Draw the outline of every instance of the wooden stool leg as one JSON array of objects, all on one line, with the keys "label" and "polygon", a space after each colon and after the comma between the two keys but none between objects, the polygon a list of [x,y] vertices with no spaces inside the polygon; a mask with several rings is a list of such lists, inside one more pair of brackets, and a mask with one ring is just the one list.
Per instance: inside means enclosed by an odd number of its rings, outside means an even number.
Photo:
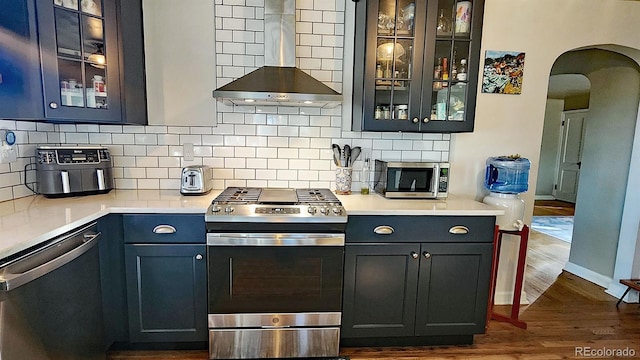
[{"label": "wooden stool leg", "polygon": [[497,278],[497,274],[499,258],[499,252],[501,236],[498,226],[496,224],[494,232],[493,246],[492,265],[490,281],[490,288],[488,306],[487,313],[487,317],[486,321],[485,328],[486,329],[490,320],[492,316],[495,299],[495,290]]},{"label": "wooden stool leg", "polygon": [[[529,229],[526,224],[521,231],[507,231],[499,230],[496,226],[497,235],[494,235],[494,261],[492,269],[491,290],[490,297],[488,318],[511,323],[516,326],[523,329],[527,329],[527,324],[519,319],[519,314],[521,295],[524,279],[524,275],[528,243]],[[497,280],[497,274],[499,259],[501,241],[503,233],[515,235],[520,237],[520,242],[513,299],[511,313],[509,317],[504,315],[493,312],[495,297],[495,287]]]},{"label": "wooden stool leg", "polygon": [[627,287],[626,291],[624,293],[621,298],[617,301],[616,306],[616,308],[619,308],[620,303],[622,302],[624,297],[628,294],[631,289],[631,287]]}]

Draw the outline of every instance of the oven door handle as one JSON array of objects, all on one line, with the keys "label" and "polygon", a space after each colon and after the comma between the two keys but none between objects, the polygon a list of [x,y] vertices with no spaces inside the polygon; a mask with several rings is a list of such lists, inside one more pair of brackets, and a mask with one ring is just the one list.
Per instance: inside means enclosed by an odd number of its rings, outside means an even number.
[{"label": "oven door handle", "polygon": [[344,246],[345,242],[345,234],[307,233],[209,233],[207,236],[207,245],[210,246]]}]

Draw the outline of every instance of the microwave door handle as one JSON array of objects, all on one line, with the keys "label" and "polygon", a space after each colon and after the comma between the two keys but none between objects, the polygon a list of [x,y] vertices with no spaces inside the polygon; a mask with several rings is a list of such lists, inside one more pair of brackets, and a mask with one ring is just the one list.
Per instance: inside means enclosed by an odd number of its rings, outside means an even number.
[{"label": "microwave door handle", "polygon": [[432,181],[433,193],[434,198],[437,198],[439,190],[439,181],[440,171],[440,167],[439,165],[435,165],[434,170],[434,175]]}]

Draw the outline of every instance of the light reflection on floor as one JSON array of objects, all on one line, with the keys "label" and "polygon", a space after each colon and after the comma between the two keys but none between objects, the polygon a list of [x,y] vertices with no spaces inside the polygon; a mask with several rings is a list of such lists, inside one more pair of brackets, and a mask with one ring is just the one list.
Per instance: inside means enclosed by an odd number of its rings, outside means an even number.
[{"label": "light reflection on floor", "polygon": [[572,237],[574,217],[572,216],[533,216],[531,227],[532,229],[564,241],[571,243]]}]

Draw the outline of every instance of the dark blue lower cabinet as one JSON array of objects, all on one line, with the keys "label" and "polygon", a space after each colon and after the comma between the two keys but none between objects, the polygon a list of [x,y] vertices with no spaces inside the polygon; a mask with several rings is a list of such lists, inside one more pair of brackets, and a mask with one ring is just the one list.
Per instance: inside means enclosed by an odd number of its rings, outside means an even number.
[{"label": "dark blue lower cabinet", "polygon": [[125,251],[127,293],[129,316],[129,339],[131,343],[150,342],[199,342],[206,341],[208,336],[207,315],[206,246],[189,244],[126,244]]},{"label": "dark blue lower cabinet", "polygon": [[432,243],[346,244],[345,261],[341,344],[348,346],[434,345],[473,343],[473,334],[484,333],[489,289],[492,252],[492,243]]},{"label": "dark blue lower cabinet", "polygon": [[482,243],[468,244],[442,243],[422,243],[421,248],[417,301],[415,335],[420,336],[469,335],[484,333],[487,313],[493,244]]}]

